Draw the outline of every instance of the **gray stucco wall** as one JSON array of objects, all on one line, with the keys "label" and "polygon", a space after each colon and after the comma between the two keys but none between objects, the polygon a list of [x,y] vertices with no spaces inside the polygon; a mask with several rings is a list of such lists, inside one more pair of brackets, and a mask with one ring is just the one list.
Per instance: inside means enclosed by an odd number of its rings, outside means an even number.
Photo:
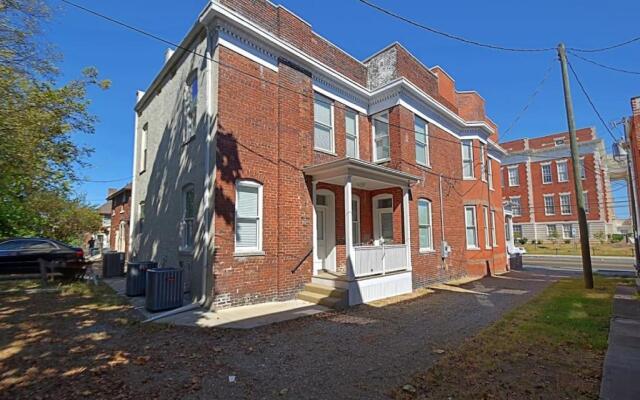
[{"label": "gray stucco wall", "polygon": [[[210,274],[211,254],[205,262],[205,188],[207,145],[209,148],[209,169],[212,173],[215,163],[215,143],[206,144],[211,124],[207,111],[207,86],[212,97],[212,115],[216,115],[217,64],[211,63],[209,72],[206,59],[187,52],[175,64],[154,93],[150,93],[150,99],[138,113],[135,167],[133,192],[131,259],[136,260],[153,260],[164,266],[184,268],[186,285],[195,300],[209,290],[202,285]],[[193,185],[197,210],[194,226],[195,234],[193,251],[180,251],[180,226],[183,214],[183,187]],[[185,88],[193,73],[197,76],[198,85],[196,134],[187,142],[183,143],[183,131],[186,126],[183,96]],[[140,136],[145,123],[148,127],[146,171],[139,173],[141,143]],[[208,42],[204,28],[189,46],[197,54],[206,54]],[[145,201],[145,220],[140,224],[139,205]],[[213,79],[209,86],[208,73]],[[211,195],[211,210],[213,200]]]}]

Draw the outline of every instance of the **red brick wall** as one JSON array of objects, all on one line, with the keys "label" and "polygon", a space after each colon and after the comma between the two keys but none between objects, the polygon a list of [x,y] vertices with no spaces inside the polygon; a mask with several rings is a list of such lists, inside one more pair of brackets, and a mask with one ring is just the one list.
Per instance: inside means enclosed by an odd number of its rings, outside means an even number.
[{"label": "red brick wall", "polygon": [[464,119],[470,121],[483,121],[485,117],[484,100],[475,92],[457,92],[457,98],[458,114]]},{"label": "red brick wall", "polygon": [[526,169],[526,163],[518,163],[519,185],[517,186],[509,187],[508,174],[508,167],[514,165],[504,165],[500,171],[504,184],[502,188],[504,200],[509,200],[510,197],[520,196],[521,206],[521,216],[514,216],[513,221],[515,223],[523,223],[530,222],[530,217],[529,213],[530,207],[528,195],[528,183]]},{"label": "red brick wall", "polygon": [[112,199],[112,204],[111,223],[109,237],[109,244],[110,250],[116,250],[116,233],[122,221],[125,221],[126,225],[125,234],[125,254],[128,254],[129,242],[129,233],[131,209],[131,191],[126,191]]}]

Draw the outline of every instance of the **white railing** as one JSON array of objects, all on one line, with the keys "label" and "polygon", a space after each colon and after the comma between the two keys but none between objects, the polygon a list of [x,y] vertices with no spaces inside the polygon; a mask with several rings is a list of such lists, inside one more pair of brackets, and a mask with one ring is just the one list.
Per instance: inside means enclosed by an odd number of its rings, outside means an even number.
[{"label": "white railing", "polygon": [[407,269],[407,246],[403,244],[397,245],[365,246],[354,246],[355,259],[353,267],[355,277],[361,277],[380,274],[385,274],[391,272],[403,270]]}]

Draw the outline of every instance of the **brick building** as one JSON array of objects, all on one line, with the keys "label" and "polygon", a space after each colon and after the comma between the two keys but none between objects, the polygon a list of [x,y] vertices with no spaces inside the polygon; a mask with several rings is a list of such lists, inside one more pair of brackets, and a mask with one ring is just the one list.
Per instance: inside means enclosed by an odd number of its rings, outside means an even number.
[{"label": "brick building", "polygon": [[[571,158],[568,131],[531,139],[526,138],[502,143],[508,154],[503,160],[501,173],[504,199],[510,202],[512,207],[514,235],[528,240],[575,239],[579,234],[574,184],[573,164]],[[597,232],[612,233],[613,212],[610,181],[604,142],[596,136],[595,128],[584,128],[577,131],[583,194],[591,239]]]},{"label": "brick building", "polygon": [[[640,122],[640,97],[635,97],[631,99],[632,116],[627,119],[625,128],[627,140],[629,146],[628,151],[630,155],[631,165],[631,176],[629,180],[631,183],[631,189],[635,198],[635,204],[630,205],[635,208],[632,211],[631,215],[635,214],[636,219],[635,224],[636,230],[640,223],[640,200],[638,196],[640,193]],[[638,253],[638,246],[636,246],[636,252]],[[638,243],[638,238],[636,238],[636,243]]]},{"label": "brick building", "polygon": [[109,239],[109,250],[121,252],[128,254],[129,248],[130,221],[131,211],[131,195],[132,185],[128,184],[120,189],[109,189],[109,193],[107,199],[111,204],[111,215]]},{"label": "brick building", "polygon": [[136,107],[131,258],[139,260],[154,259],[162,265],[181,266],[187,275],[185,289],[196,299],[221,307],[293,298],[303,290],[316,301],[327,288],[340,288],[350,305],[407,292],[424,285],[460,277],[502,272],[507,269],[502,192],[499,183],[500,162],[505,152],[498,144],[497,126],[485,115],[484,100],[475,92],[456,91],[454,80],[440,67],[427,67],[396,42],[360,62],[312,31],[311,26],[286,9],[263,0],[220,0],[209,3],[183,41],[180,49],[168,53],[164,66],[146,92],[139,92]]}]

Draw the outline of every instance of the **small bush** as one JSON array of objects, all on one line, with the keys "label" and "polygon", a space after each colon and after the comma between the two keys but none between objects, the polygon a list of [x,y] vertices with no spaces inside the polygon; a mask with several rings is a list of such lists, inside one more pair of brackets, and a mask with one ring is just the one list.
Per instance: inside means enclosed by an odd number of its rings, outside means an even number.
[{"label": "small bush", "polygon": [[624,235],[622,234],[612,234],[611,237],[611,243],[616,243],[620,242],[624,239]]},{"label": "small bush", "polygon": [[571,240],[569,239],[565,239],[564,242],[566,244],[570,244],[571,242]]},{"label": "small bush", "polygon": [[522,238],[521,238],[517,241],[522,245],[523,245],[527,243],[528,241],[528,239],[524,237]]}]

